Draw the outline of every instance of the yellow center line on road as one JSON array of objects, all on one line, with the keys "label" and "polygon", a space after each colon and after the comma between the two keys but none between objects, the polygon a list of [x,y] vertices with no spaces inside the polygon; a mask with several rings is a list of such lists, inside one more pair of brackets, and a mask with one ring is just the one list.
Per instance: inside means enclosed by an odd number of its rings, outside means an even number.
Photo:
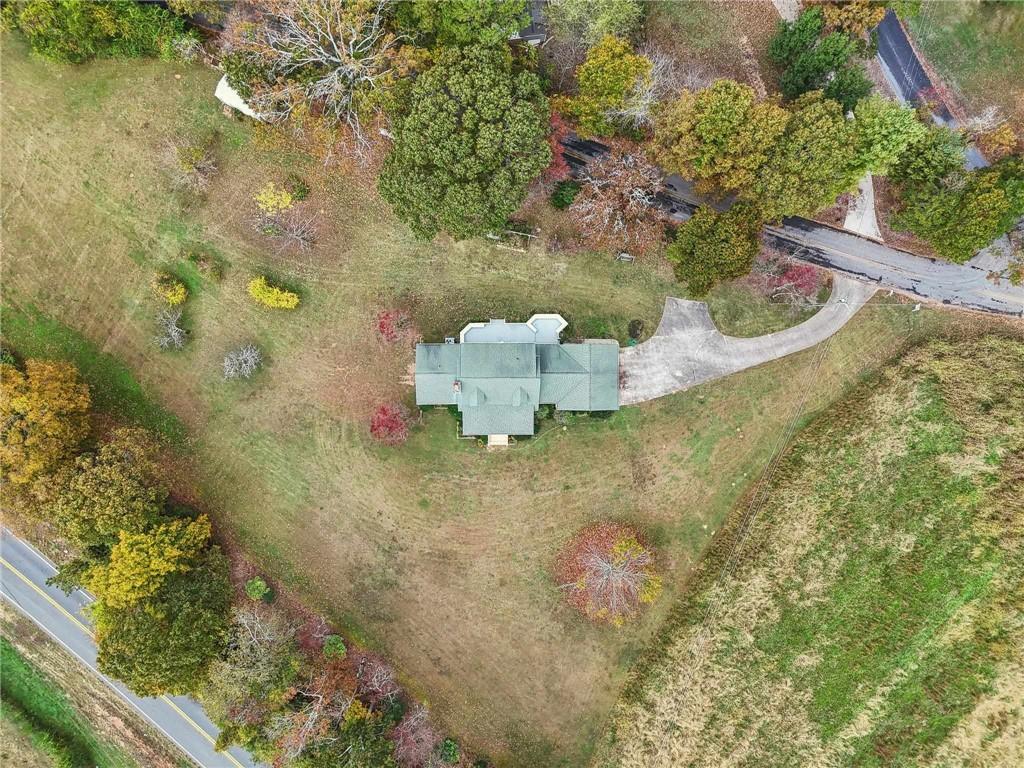
[{"label": "yellow center line on road", "polygon": [[0,563],[8,569],[61,613],[86,634],[94,638],[94,634],[90,628],[56,601],[46,592],[22,573],[4,558],[0,557]]},{"label": "yellow center line on road", "polygon": [[[43,598],[92,639],[95,635],[90,628],[61,605],[50,595],[4,558],[0,556],[0,563]],[[215,739],[194,720],[171,700],[166,696],[159,697],[176,713],[212,744],[216,743]],[[225,751],[221,753],[235,768],[245,768],[229,753]]]}]

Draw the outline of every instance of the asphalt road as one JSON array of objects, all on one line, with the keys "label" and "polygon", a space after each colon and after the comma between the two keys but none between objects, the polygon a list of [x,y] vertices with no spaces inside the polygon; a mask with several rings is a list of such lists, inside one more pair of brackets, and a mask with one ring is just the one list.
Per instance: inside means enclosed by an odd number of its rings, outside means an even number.
[{"label": "asphalt road", "polygon": [[[899,99],[905,103],[917,104],[935,98],[933,84],[920,61],[895,13],[890,9],[876,29],[878,40],[877,58],[886,77]],[[968,145],[964,164],[970,169],[987,166],[987,161],[975,145]],[[932,119],[938,124],[956,127],[956,121],[944,103],[940,103],[932,112]]]},{"label": "asphalt road", "polygon": [[52,564],[36,550],[3,528],[0,536],[0,595],[36,623],[82,663],[90,669],[196,763],[203,768],[254,768],[258,765],[246,751],[236,747],[227,752],[217,752],[213,747],[219,731],[207,717],[198,703],[191,698],[178,696],[138,697],[121,684],[100,673],[96,666],[97,650],[93,640],[90,623],[82,609],[92,601],[90,596],[79,589],[68,596],[59,589],[47,585],[46,580],[56,572]]},{"label": "asphalt road", "polygon": [[[766,227],[766,232],[776,246],[791,253],[797,258],[914,298],[970,309],[1024,317],[1024,286],[1012,286],[1005,280],[998,286],[987,279],[987,270],[971,264],[960,265],[916,255],[849,231],[831,227],[806,219],[795,217],[785,219],[781,226]],[[684,221],[690,217],[700,203],[689,182],[676,174],[665,177],[666,190],[659,197],[659,202],[673,220]],[[602,143],[570,137],[564,141],[566,158],[576,175],[582,174],[588,160],[608,150]],[[728,208],[731,200],[710,203],[718,209]]]}]

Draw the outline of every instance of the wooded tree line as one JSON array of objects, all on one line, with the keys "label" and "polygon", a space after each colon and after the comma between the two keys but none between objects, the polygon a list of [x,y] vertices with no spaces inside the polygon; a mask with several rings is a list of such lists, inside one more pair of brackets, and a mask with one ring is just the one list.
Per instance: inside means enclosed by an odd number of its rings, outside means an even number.
[{"label": "wooded tree line", "polygon": [[273,595],[261,578],[246,583],[247,600],[236,602],[227,559],[214,541],[210,518],[171,497],[167,454],[157,438],[143,429],[123,427],[98,432],[94,427],[89,388],[71,363],[30,358],[21,365],[5,350],[0,368],[0,465],[6,511],[48,527],[70,550],[52,581],[62,589],[88,588],[96,598],[89,610],[95,628],[99,668],[141,695],[186,694],[198,696],[222,731],[218,748],[241,743],[263,762],[307,768],[386,768],[397,765],[413,768],[424,763],[395,762],[409,734],[434,734],[426,756],[439,759],[444,745],[458,757],[458,745],[434,731],[422,707],[410,708],[392,670],[379,657],[350,648],[319,617],[300,622],[266,601]]},{"label": "wooded tree line", "polygon": [[[761,224],[789,215],[810,215],[832,204],[867,172],[890,177],[899,187],[901,211],[891,221],[923,238],[944,257],[962,262],[1007,230],[1024,211],[1020,159],[1005,158],[992,170],[965,172],[960,161],[920,168],[935,151],[962,157],[965,141],[926,126],[927,117],[871,93],[863,60],[873,54],[871,32],[889,6],[904,14],[916,11],[913,0],[814,2],[794,22],[781,22],[768,52],[780,69],[779,94],[760,100],[750,87],[726,79],[697,87],[661,51],[635,47],[646,8],[636,0],[551,0],[544,11],[553,43],[542,56],[527,46],[509,46],[509,40],[530,21],[526,0],[272,0],[231,5],[220,42],[221,62],[232,85],[267,119],[307,121],[311,113],[334,127],[325,140],[345,144],[357,154],[386,152],[379,178],[379,193],[418,237],[431,238],[443,231],[459,240],[503,229],[536,181],[555,183],[566,168],[553,134],[566,134],[566,122],[581,135],[614,140],[612,156],[558,196],[586,247],[641,252],[660,245],[664,226],[653,199],[659,183],[650,179],[651,163],[696,181],[698,190],[710,199],[737,200],[739,207],[724,214],[708,208],[669,245],[668,256],[694,294],[748,270]],[[101,11],[78,0],[30,0],[5,5],[4,20],[23,30],[38,53],[73,62],[92,56],[158,52],[126,43],[140,28],[182,31],[181,19],[165,9],[147,8],[145,25],[134,3],[122,0]],[[224,7],[201,0],[176,0],[170,11],[217,15]],[[901,172],[904,165],[916,167],[913,178]]]}]

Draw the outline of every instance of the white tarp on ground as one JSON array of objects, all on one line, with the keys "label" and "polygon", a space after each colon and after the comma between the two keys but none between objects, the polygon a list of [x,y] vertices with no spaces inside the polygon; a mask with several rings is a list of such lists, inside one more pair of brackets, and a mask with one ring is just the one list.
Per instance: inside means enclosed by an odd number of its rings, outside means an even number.
[{"label": "white tarp on ground", "polygon": [[215,96],[223,103],[254,119],[261,120],[260,116],[254,111],[249,106],[242,98],[229,84],[226,75],[221,78],[216,87],[215,92]]}]

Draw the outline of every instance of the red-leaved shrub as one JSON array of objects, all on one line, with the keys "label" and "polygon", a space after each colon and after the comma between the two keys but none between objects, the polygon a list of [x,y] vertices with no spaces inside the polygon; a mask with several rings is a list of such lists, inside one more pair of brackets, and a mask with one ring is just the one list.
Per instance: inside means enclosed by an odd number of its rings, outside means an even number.
[{"label": "red-leaved shrub", "polygon": [[411,328],[411,319],[405,311],[398,309],[387,309],[379,312],[376,318],[375,327],[380,338],[386,342],[395,342],[408,335]]},{"label": "red-leaved shrub", "polygon": [[402,443],[408,438],[409,428],[409,418],[408,411],[401,404],[382,404],[376,408],[371,417],[370,432],[373,438],[385,445],[398,445]]},{"label": "red-leaved shrub", "polygon": [[568,123],[557,112],[551,113],[550,128],[548,139],[552,157],[551,164],[544,170],[542,178],[546,182],[555,182],[564,180],[569,178],[571,174],[570,168],[565,158],[562,140],[567,137],[571,129]]}]

